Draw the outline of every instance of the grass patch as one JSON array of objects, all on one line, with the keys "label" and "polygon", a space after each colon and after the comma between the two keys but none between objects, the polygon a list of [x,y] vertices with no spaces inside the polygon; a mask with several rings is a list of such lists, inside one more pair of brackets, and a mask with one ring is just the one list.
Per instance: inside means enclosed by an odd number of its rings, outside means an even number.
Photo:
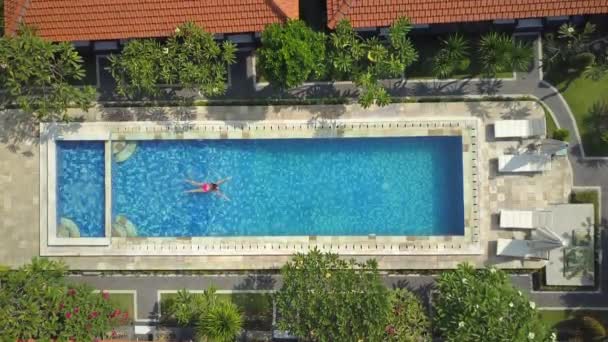
[{"label": "grass patch", "polygon": [[586,154],[592,156],[608,156],[608,142],[604,142],[596,136],[591,126],[588,121],[590,116],[589,111],[592,105],[597,102],[607,99],[608,89],[608,74],[596,81],[586,78],[581,75],[577,75],[560,74],[559,71],[550,71],[547,76],[547,80],[553,84],[562,94],[569,106],[576,120]]},{"label": "grass patch", "polygon": [[132,323],[135,318],[134,305],[134,295],[131,293],[110,293],[109,297],[109,301],[113,306],[114,308],[118,309],[122,312],[128,312],[129,316],[128,323]]},{"label": "grass patch", "polygon": [[[217,294],[218,299],[222,300],[231,301],[238,307],[243,315],[244,323],[243,327],[248,330],[253,330],[268,331],[272,330],[272,318],[273,314],[272,295],[268,293],[232,293],[230,294]],[[169,314],[169,308],[172,303],[173,299],[177,294],[175,293],[163,293],[160,300],[161,310],[161,317],[166,317],[162,320],[167,324],[174,324],[176,323],[166,319]]]},{"label": "grass patch", "polygon": [[[539,310],[540,317],[545,324],[558,333],[559,340],[569,341],[571,337],[576,334],[583,334],[583,330],[585,329],[580,322],[580,318],[585,317],[591,317],[597,320],[602,326],[607,327],[608,325],[608,311],[588,310]],[[583,339],[578,339],[582,341]]]}]

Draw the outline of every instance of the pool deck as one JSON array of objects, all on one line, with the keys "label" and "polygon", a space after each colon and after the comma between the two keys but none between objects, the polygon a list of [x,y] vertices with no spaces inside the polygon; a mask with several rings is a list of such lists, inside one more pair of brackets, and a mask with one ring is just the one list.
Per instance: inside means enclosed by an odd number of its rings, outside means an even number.
[{"label": "pool deck", "polygon": [[[72,116],[81,116],[83,121],[162,121],[173,128],[179,128],[185,120],[198,122],[255,120],[257,124],[287,120],[301,120],[313,124],[330,124],[338,120],[375,121],[408,120],[480,119],[479,132],[479,222],[478,251],[459,254],[407,255],[400,253],[374,253],[353,250],[346,253],[362,258],[373,254],[383,269],[414,269],[451,268],[463,260],[477,265],[494,264],[507,268],[537,268],[543,263],[500,258],[495,257],[495,240],[499,237],[523,237],[524,233],[513,231],[498,231],[496,214],[500,208],[541,208],[550,203],[565,202],[572,186],[572,172],[567,159],[555,159],[552,170],[543,174],[498,176],[494,158],[508,150],[520,147],[520,141],[495,141],[486,129],[496,119],[542,117],[544,113],[541,107],[533,102],[456,102],[452,103],[427,103],[395,104],[382,108],[365,110],[356,105],[277,107],[217,107],[138,109],[113,108],[100,110],[94,109],[85,114],[74,110]],[[0,223],[3,228],[4,238],[0,240],[0,263],[16,266],[45,251],[45,246],[40,246],[40,194],[41,180],[40,149],[34,136],[31,140],[3,143],[0,147],[0,185],[3,189],[0,199]],[[208,269],[212,270],[267,269],[280,267],[289,256],[284,253],[271,253],[272,255],[186,255],[138,255],[88,256],[72,252],[73,256],[59,257],[75,269]]]}]

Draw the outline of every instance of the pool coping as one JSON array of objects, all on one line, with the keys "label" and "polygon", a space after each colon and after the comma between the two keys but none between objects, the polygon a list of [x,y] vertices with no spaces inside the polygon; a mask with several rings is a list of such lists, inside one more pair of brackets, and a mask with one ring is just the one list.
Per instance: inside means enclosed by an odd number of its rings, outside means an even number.
[{"label": "pool coping", "polygon": [[[217,121],[129,122],[47,123],[41,124],[40,238],[41,255],[55,256],[168,255],[283,255],[306,251],[312,248],[352,255],[444,255],[481,254],[479,235],[478,171],[480,118],[455,116],[436,118],[415,117],[410,118],[339,119],[323,120]],[[111,237],[111,142],[119,140],[178,139],[239,139],[360,137],[371,136],[441,136],[460,135],[463,140],[463,185],[465,229],[463,236],[267,236],[163,238],[157,237],[137,237],[127,238]],[[55,195],[55,181],[56,175],[55,140],[105,140],[105,238],[56,238]]]}]

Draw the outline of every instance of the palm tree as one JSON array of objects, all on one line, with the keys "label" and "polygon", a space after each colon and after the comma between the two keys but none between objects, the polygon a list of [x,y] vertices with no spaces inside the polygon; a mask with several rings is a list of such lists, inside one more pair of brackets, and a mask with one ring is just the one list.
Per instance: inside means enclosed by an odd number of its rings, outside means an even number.
[{"label": "palm tree", "polygon": [[219,300],[213,306],[209,308],[207,312],[203,313],[196,327],[196,333],[197,337],[200,341],[221,342],[232,342],[240,334],[242,327],[242,316],[236,305],[232,302]]},{"label": "palm tree", "polygon": [[470,66],[469,51],[469,44],[463,36],[457,33],[449,36],[446,40],[441,41],[442,48],[435,57],[433,61],[433,71],[436,76],[440,78],[446,78],[452,76],[457,71],[464,71]]},{"label": "palm tree", "polygon": [[526,70],[529,66],[534,55],[530,45],[520,41],[515,42],[513,38],[503,33],[490,32],[482,37],[479,44],[480,57],[483,71],[487,76],[494,76],[498,73],[514,70],[521,71]]},{"label": "palm tree", "polygon": [[479,49],[481,56],[481,60],[483,71],[488,75],[495,75],[500,72],[504,71],[509,68],[508,57],[512,43],[511,39],[505,34],[500,34],[495,32],[491,32],[481,37]]}]

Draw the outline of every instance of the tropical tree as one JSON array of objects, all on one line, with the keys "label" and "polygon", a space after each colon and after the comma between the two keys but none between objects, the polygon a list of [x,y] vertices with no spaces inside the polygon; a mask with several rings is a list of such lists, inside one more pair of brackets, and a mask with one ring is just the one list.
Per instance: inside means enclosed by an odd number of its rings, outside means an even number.
[{"label": "tropical tree", "polygon": [[337,80],[341,80],[348,79],[356,75],[360,74],[363,68],[360,61],[365,57],[366,49],[362,39],[356,33],[348,20],[340,20],[337,25],[335,31],[329,35],[327,57],[328,55],[329,74],[332,79]]},{"label": "tropical tree", "polygon": [[117,90],[120,95],[130,97],[155,96],[160,93],[159,85],[176,85],[188,90],[195,91],[204,96],[216,96],[224,94],[226,90],[227,75],[229,66],[235,62],[236,47],[232,42],[226,41],[220,44],[215,41],[212,34],[205,31],[192,22],[188,22],[176,28],[174,33],[164,42],[153,39],[131,40],[119,55],[111,55],[110,60],[110,70],[117,83]]},{"label": "tropical tree", "polygon": [[287,89],[295,87],[310,79],[321,79],[325,74],[325,36],[321,33],[313,32],[302,20],[291,20],[283,24],[276,23],[266,26],[261,36],[262,47],[257,50],[261,72],[272,85],[282,89]]},{"label": "tropical tree", "polygon": [[433,73],[440,78],[446,78],[451,76],[458,72],[462,72],[468,69],[470,64],[469,51],[469,45],[466,39],[460,34],[456,33],[451,35],[446,39],[441,39],[441,48],[433,60]]},{"label": "tropical tree", "polygon": [[385,341],[390,342],[416,342],[431,341],[430,321],[420,300],[411,292],[405,289],[397,289],[390,292],[390,298],[391,308],[387,325],[385,329],[386,336]]},{"label": "tropical tree", "polygon": [[0,340],[5,341],[25,340],[30,339],[47,340],[54,339],[64,341],[70,339],[80,341],[90,341],[97,337],[102,337],[116,325],[126,322],[128,313],[123,313],[113,308],[109,301],[109,293],[94,293],[88,286],[68,284],[65,280],[66,268],[63,264],[48,260],[34,258],[32,262],[14,271],[7,272],[1,276],[0,301]]},{"label": "tropical tree", "polygon": [[388,42],[383,42],[375,37],[364,39],[355,32],[350,22],[346,18],[337,23],[335,32],[330,34],[327,54],[329,61],[329,75],[333,80],[352,79],[359,88],[359,103],[365,108],[374,104],[382,106],[390,103],[390,98],[385,88],[379,83],[380,79],[392,77],[403,77],[408,66],[418,59],[418,55],[408,35],[411,29],[410,21],[406,18],[399,18],[390,26]]},{"label": "tropical tree", "polygon": [[393,63],[393,74],[400,74],[401,78],[405,77],[405,69],[418,60],[418,54],[409,36],[412,27],[411,22],[407,17],[399,17],[391,26],[389,29],[389,39],[392,56],[392,59],[396,59],[398,63]]},{"label": "tropical tree", "polygon": [[312,341],[377,341],[383,338],[390,307],[387,288],[381,282],[375,260],[369,260],[364,263],[340,259],[338,255],[329,253],[325,254],[316,249],[306,254],[296,254],[292,260],[284,265],[281,271],[284,286],[276,293],[275,299],[280,319],[278,323],[280,329],[289,331],[293,334]]},{"label": "tropical tree", "polygon": [[232,342],[241,332],[243,323],[242,314],[234,303],[227,301],[217,301],[215,304],[210,306],[207,311],[202,314],[196,326],[196,335],[201,339],[205,338],[209,341],[218,342]]},{"label": "tropical tree", "polygon": [[521,71],[526,70],[532,61],[534,54],[530,45],[521,41],[515,41],[513,37],[503,33],[491,32],[481,37],[479,45],[480,58],[482,66],[482,71],[489,76],[493,76],[501,72],[507,72],[512,70]]},{"label": "tropical tree", "polygon": [[434,300],[434,308],[435,312],[433,326],[445,341],[477,341],[481,337],[486,341],[549,341],[555,339],[555,335],[543,324],[536,309],[536,304],[519,291],[515,289],[504,272],[495,268],[476,270],[470,265],[462,264],[455,270],[442,273],[437,282],[438,293]]},{"label": "tropical tree", "polygon": [[5,36],[0,39],[0,89],[5,89],[3,100],[4,105],[15,105],[26,113],[32,114],[39,120],[67,120],[67,109],[73,104],[84,110],[88,110],[95,95],[94,89],[90,87],[78,87],[71,85],[70,81],[83,79],[85,75],[82,65],[82,59],[69,42],[55,44],[38,37],[35,29],[21,25],[15,36]]}]

